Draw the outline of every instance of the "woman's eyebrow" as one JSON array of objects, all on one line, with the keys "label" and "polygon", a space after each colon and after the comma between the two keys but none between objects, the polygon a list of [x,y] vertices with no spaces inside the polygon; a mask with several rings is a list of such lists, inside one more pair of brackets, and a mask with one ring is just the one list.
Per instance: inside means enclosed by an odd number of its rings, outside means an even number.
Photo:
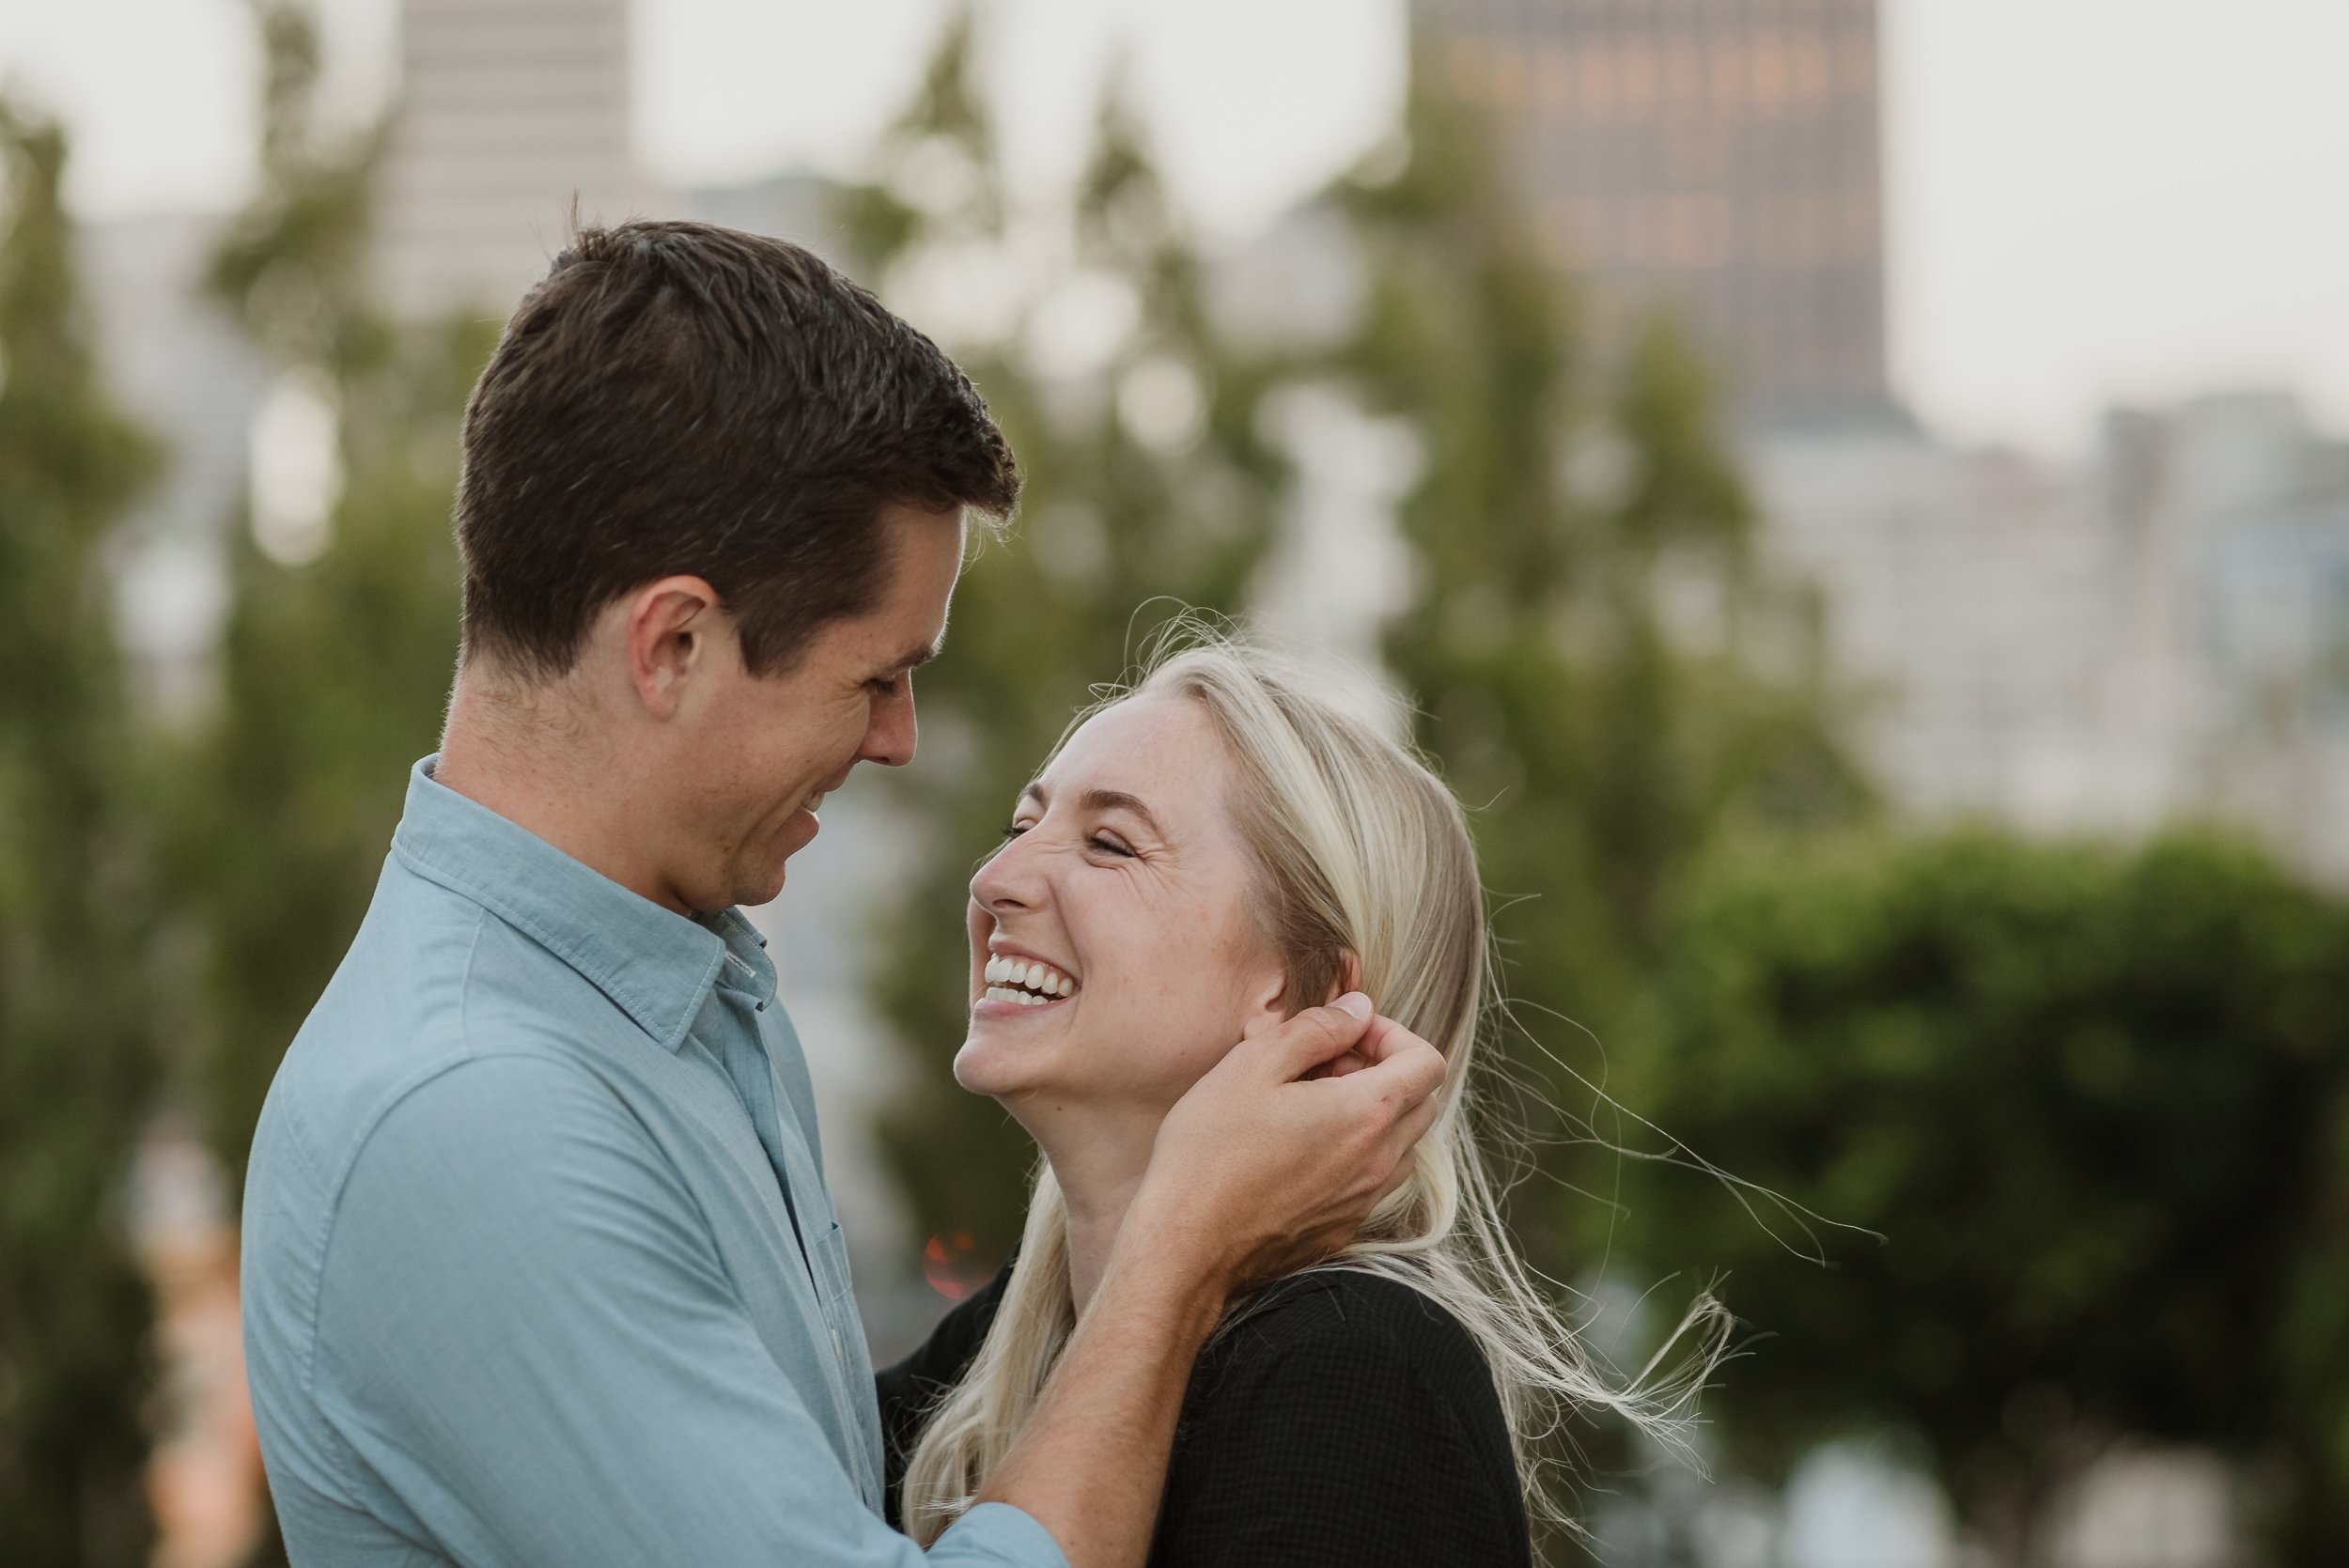
[{"label": "woman's eyebrow", "polygon": [[1163,831],[1147,807],[1137,796],[1122,791],[1100,788],[1085,790],[1080,797],[1080,803],[1087,809],[1097,811],[1122,810],[1133,815],[1154,834],[1163,838]]},{"label": "woman's eyebrow", "polygon": [[[1139,798],[1128,792],[1098,787],[1082,791],[1078,798],[1079,806],[1093,811],[1123,810],[1135,815],[1155,835],[1164,838],[1164,832],[1144,802]],[[1019,800],[1023,804],[1032,800],[1040,808],[1049,808],[1049,794],[1040,782],[1029,784],[1022,791]]]}]

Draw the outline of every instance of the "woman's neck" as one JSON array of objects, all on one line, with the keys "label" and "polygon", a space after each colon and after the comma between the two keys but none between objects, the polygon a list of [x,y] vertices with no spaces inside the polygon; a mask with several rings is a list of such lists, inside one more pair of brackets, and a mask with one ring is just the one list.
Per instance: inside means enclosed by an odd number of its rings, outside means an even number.
[{"label": "woman's neck", "polygon": [[1074,1113],[1039,1141],[1060,1187],[1067,1218],[1069,1282],[1075,1310],[1081,1315],[1105,1272],[1123,1221],[1143,1179],[1156,1130],[1155,1119],[1143,1126],[1128,1118]]}]

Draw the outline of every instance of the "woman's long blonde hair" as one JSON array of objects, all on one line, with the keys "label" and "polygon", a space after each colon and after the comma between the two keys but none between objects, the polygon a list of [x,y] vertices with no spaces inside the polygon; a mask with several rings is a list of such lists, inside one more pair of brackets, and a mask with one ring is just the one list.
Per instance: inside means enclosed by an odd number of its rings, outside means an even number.
[{"label": "woman's long blonde hair", "polygon": [[[1674,1448],[1724,1344],[1730,1320],[1713,1300],[1701,1298],[1639,1376],[1620,1380],[1604,1369],[1513,1247],[1475,1137],[1481,1099],[1476,1060],[1488,964],[1482,887],[1466,819],[1454,795],[1421,761],[1370,724],[1315,695],[1265,653],[1194,627],[1133,686],[1090,711],[1138,696],[1172,695],[1200,703],[1237,762],[1238,824],[1259,869],[1268,937],[1286,960],[1289,995],[1298,1009],[1333,997],[1351,955],[1378,1011],[1436,1046],[1450,1062],[1444,1109],[1418,1146],[1410,1176],[1375,1211],[1353,1244],[1320,1266],[1375,1273],[1401,1281],[1439,1302],[1473,1335],[1496,1381],[1529,1507],[1538,1517],[1572,1527],[1541,1472],[1557,1450],[1546,1440],[1576,1407],[1605,1406]],[[909,1461],[902,1508],[908,1532],[926,1545],[961,1514],[1019,1436],[1074,1327],[1065,1202],[1048,1163],[1039,1166],[1018,1263],[990,1330],[967,1374],[932,1412]]]}]

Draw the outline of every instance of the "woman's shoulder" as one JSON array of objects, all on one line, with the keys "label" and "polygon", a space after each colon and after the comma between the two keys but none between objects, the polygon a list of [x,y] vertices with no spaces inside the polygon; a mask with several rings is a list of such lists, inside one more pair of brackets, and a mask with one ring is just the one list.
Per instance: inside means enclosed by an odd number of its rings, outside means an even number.
[{"label": "woman's shoulder", "polygon": [[1530,1561],[1525,1513],[1506,1422],[1491,1374],[1469,1328],[1434,1298],[1400,1278],[1325,1267],[1280,1281],[1242,1307],[1204,1351],[1192,1376],[1170,1475],[1153,1568],[1244,1561],[1276,1564],[1328,1561],[1495,1568]]},{"label": "woman's shoulder", "polygon": [[1398,1358],[1430,1374],[1470,1377],[1489,1389],[1491,1374],[1472,1335],[1457,1317],[1428,1293],[1390,1274],[1327,1266],[1296,1275],[1269,1286],[1239,1310],[1210,1348],[1223,1363],[1240,1365],[1281,1359],[1299,1350],[1350,1343],[1366,1353]]},{"label": "woman's shoulder", "polygon": [[1394,1276],[1348,1268],[1320,1268],[1275,1283],[1241,1308],[1202,1354],[1190,1387],[1192,1414],[1261,1419],[1264,1405],[1275,1406],[1284,1421],[1338,1424],[1361,1419],[1412,1421],[1430,1436],[1445,1435],[1513,1468],[1504,1415],[1488,1364],[1468,1327],[1431,1295]]}]

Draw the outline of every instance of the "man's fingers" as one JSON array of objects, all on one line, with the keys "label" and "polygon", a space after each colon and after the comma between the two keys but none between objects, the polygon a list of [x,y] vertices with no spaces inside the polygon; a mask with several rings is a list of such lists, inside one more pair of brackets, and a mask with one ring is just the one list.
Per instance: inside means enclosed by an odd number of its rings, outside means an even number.
[{"label": "man's fingers", "polygon": [[1432,1096],[1416,1103],[1398,1120],[1381,1144],[1394,1151],[1394,1166],[1377,1190],[1373,1203],[1373,1207],[1401,1187],[1409,1177],[1415,1166],[1414,1149],[1439,1113],[1439,1102]]},{"label": "man's fingers", "polygon": [[1368,1062],[1377,1063],[1416,1048],[1433,1050],[1432,1045],[1392,1018],[1377,1015],[1371,1019],[1362,1036],[1354,1046],[1355,1052]]},{"label": "man's fingers", "polygon": [[[1426,1100],[1443,1084],[1447,1062],[1432,1046],[1397,1025],[1382,1019],[1389,1027],[1370,1065],[1349,1076],[1358,1086],[1390,1097],[1395,1105],[1414,1105]],[[1368,1037],[1354,1048],[1360,1054],[1372,1054],[1363,1048]]]},{"label": "man's fingers", "polygon": [[[1324,1064],[1353,1047],[1371,1019],[1368,1000],[1351,992],[1333,1004],[1303,1010],[1263,1038],[1279,1076],[1284,1081],[1297,1079],[1310,1069]],[[1359,1016],[1348,1004],[1360,1006]]]},{"label": "man's fingers", "polygon": [[1409,1153],[1441,1113],[1442,1106],[1439,1097],[1431,1096],[1414,1105],[1399,1118],[1388,1136],[1387,1143],[1408,1161]]},{"label": "man's fingers", "polygon": [[1375,1063],[1382,1059],[1395,1046],[1412,1041],[1419,1038],[1393,1020],[1381,1016],[1373,1016],[1354,1048],[1366,1062]]}]

